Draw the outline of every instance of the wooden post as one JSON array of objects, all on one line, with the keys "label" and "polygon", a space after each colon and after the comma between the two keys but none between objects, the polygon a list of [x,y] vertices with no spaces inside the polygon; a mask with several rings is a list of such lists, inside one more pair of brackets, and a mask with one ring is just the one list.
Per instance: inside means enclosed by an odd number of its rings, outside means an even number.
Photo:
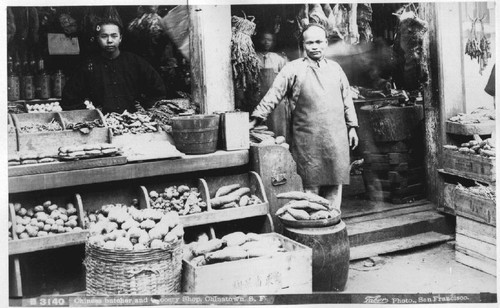
[{"label": "wooden post", "polygon": [[192,95],[194,100],[200,103],[201,113],[208,114],[218,111],[225,111],[234,110],[234,93],[232,75],[230,43],[231,45],[231,14],[229,5],[194,5],[189,7],[190,23],[190,46]]},{"label": "wooden post", "polygon": [[439,74],[440,60],[438,52],[438,46],[436,20],[436,3],[420,3],[419,17],[425,20],[429,23],[428,35],[425,36],[423,43],[423,51],[428,63],[429,79],[423,90],[424,106],[425,144],[425,162],[427,182],[427,195],[429,200],[438,205],[438,196],[442,191],[441,187],[443,183],[439,176],[437,170],[441,165],[442,147],[444,132],[443,106],[442,106],[439,94],[440,84],[440,76]]}]

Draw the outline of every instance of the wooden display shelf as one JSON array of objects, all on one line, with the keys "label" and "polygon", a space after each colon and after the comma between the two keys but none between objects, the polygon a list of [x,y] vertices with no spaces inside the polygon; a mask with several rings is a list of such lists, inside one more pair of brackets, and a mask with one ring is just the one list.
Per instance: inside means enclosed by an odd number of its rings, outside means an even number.
[{"label": "wooden display shelf", "polygon": [[[204,225],[266,215],[269,213],[269,203],[267,199],[262,181],[257,173],[253,171],[247,174],[241,174],[230,176],[218,177],[210,178],[206,181],[205,179],[198,179],[196,183],[173,183],[157,184],[149,189],[141,185],[141,199],[146,201],[147,207],[151,207],[151,201],[149,197],[149,191],[158,189],[162,190],[168,186],[184,184],[190,187],[197,185],[202,198],[207,204],[207,210],[200,213],[180,216],[181,221],[184,227],[188,227]],[[243,187],[250,187],[251,193],[259,197],[264,203],[242,207],[217,210],[211,208],[210,197],[213,197],[217,189],[222,186],[235,183],[239,183]]]},{"label": "wooden display shelf", "polygon": [[9,255],[21,254],[26,253],[57,248],[81,244],[85,243],[88,236],[89,231],[85,230],[82,231],[66,233],[55,235],[51,235],[44,237],[24,239],[25,240],[13,240],[9,241]]},{"label": "wooden display shelf", "polygon": [[162,175],[174,174],[224,168],[247,165],[249,162],[249,150],[242,150],[240,151],[218,151],[214,153],[202,155],[187,155],[180,159],[152,161],[98,168],[32,175],[13,177],[9,177],[9,193],[16,193],[82,185],[150,177]]}]

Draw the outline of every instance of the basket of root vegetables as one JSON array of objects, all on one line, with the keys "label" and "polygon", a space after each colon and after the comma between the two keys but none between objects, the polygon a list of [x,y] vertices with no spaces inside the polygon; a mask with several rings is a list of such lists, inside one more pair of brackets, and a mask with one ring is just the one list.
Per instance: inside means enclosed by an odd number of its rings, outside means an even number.
[{"label": "basket of root vegetables", "polygon": [[132,206],[127,206],[119,204],[111,204],[102,207],[97,216],[97,221],[91,224],[89,230],[89,237],[86,243],[86,255],[85,259],[87,294],[92,295],[145,294],[158,294],[179,293],[181,288],[182,249],[184,230],[177,213],[173,212],[164,213],[159,210],[149,208],[140,210]]},{"label": "basket of root vegetables", "polygon": [[341,216],[341,210],[334,208],[328,200],[312,193],[307,193],[299,191],[292,191],[290,192],[282,193],[277,195],[277,199],[284,199],[289,200],[286,204],[277,210],[275,214],[285,226],[296,228],[317,227],[325,227],[334,225],[340,222]]}]

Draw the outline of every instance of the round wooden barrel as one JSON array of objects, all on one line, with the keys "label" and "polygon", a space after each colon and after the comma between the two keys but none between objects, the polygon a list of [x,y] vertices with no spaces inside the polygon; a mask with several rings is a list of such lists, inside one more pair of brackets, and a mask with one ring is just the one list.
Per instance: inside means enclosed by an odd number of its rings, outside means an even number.
[{"label": "round wooden barrel", "polygon": [[219,115],[195,115],[191,116],[172,117],[172,133],[176,148],[180,151],[186,154],[205,154],[215,152],[217,148],[219,121]]},{"label": "round wooden barrel", "polygon": [[349,241],[345,223],[341,221],[334,226],[319,228],[304,228],[300,229],[287,227],[284,228],[284,235],[313,249],[313,291],[343,291],[347,282],[348,276],[350,253]]},{"label": "round wooden barrel", "polygon": [[406,140],[417,133],[419,127],[419,123],[423,120],[423,105],[405,106],[388,106],[377,108],[371,104],[367,106],[362,106],[359,113],[360,123],[360,139],[371,139],[375,142],[393,142]]}]

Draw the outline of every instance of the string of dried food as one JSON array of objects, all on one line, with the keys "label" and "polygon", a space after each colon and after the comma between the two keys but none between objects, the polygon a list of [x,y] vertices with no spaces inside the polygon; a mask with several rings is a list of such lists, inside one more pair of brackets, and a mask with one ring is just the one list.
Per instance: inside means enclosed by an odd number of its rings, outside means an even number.
[{"label": "string of dried food", "polygon": [[[490,42],[485,35],[484,31],[484,27],[482,19],[475,18],[472,22],[471,28],[465,48],[465,54],[470,56],[471,60],[473,59],[477,59],[479,66],[479,73],[482,74],[483,70],[488,64],[488,60],[491,56]],[[481,23],[480,24],[481,28],[480,32],[477,31],[477,22]]]},{"label": "string of dried food", "polygon": [[234,82],[236,87],[244,91],[249,90],[254,90],[258,91],[259,87],[259,62],[251,37],[255,32],[256,25],[253,21],[233,15],[232,20],[231,58]]}]

